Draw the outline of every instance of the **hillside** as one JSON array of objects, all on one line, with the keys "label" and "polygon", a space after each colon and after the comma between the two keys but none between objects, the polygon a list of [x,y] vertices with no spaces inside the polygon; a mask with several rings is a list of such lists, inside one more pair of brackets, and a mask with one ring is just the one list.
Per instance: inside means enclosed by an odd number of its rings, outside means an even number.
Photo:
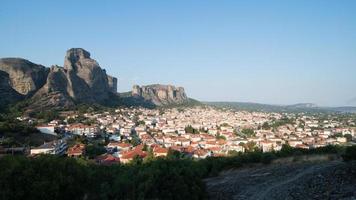
[{"label": "hillside", "polygon": [[336,159],[335,161],[306,162],[283,164],[272,164],[269,166],[246,168],[238,170],[233,170],[227,171],[216,177],[205,180],[210,199],[222,199],[263,200],[307,199],[354,199],[356,196],[356,163],[345,163]]},{"label": "hillside", "polygon": [[203,102],[206,104],[211,106],[215,106],[219,108],[226,108],[240,110],[252,111],[271,112],[307,112],[316,113],[327,112],[350,113],[356,113],[356,107],[347,106],[343,107],[320,107],[314,104],[310,103],[302,103],[290,105],[277,105],[265,104],[245,102]]}]

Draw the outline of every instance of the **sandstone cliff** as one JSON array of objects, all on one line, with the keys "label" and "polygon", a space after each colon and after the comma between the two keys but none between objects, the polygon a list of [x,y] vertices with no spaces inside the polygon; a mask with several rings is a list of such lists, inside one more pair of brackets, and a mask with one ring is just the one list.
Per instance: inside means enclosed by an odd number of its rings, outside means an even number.
[{"label": "sandstone cliff", "polygon": [[102,104],[108,102],[111,98],[116,96],[117,84],[117,78],[107,75],[105,70],[101,68],[95,60],[90,58],[90,53],[83,49],[79,48],[72,48],[67,51],[64,61],[64,67],[56,66],[49,68],[35,64],[23,59],[13,58],[0,59],[0,70],[9,77],[8,81],[11,88],[16,91],[24,97],[33,99],[30,109],[33,110],[47,108],[64,108],[72,106],[77,103],[97,103]]},{"label": "sandstone cliff", "polygon": [[35,64],[27,60],[20,58],[4,58],[0,60],[0,71],[3,71],[7,73],[9,77],[11,87],[19,93],[25,96],[27,95],[31,95],[43,86],[46,82],[46,78],[49,70],[43,66]]},{"label": "sandstone cliff", "polygon": [[154,85],[142,86],[134,85],[132,91],[132,96],[134,97],[138,97],[142,98],[147,101],[151,101],[154,104],[160,106],[162,105],[179,104],[185,103],[189,101],[183,87],[176,87],[171,85],[167,85],[155,84]]},{"label": "sandstone cliff", "polygon": [[1,96],[0,101],[0,109],[5,107],[8,104],[15,101],[15,102],[20,100],[23,99],[23,96],[11,87],[10,83],[10,79],[8,74],[6,72],[0,71],[0,92]]},{"label": "sandstone cliff", "polygon": [[95,60],[90,58],[90,53],[80,48],[75,48],[68,50],[65,58],[64,67],[68,81],[68,92],[70,96],[74,99],[78,101],[91,103],[96,102],[101,102],[108,98],[108,94],[111,90],[108,81],[108,77],[105,70],[101,69],[99,65]]}]

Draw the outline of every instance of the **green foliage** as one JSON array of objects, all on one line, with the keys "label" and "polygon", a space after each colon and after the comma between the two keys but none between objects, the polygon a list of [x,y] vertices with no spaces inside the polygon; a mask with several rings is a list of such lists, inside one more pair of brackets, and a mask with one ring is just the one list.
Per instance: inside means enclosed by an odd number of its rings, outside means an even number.
[{"label": "green foliage", "polygon": [[245,135],[246,136],[251,137],[249,136],[254,136],[255,134],[253,129],[242,129],[241,133]]},{"label": "green foliage", "polygon": [[183,158],[184,155],[180,152],[172,149],[169,149],[167,155],[167,159],[174,160],[178,160],[182,158]]},{"label": "green foliage", "polygon": [[343,137],[343,134],[341,133],[335,133],[333,136],[334,138],[339,137]]},{"label": "green foliage", "polygon": [[76,123],[76,120],[73,118],[69,118],[67,121],[68,124],[71,124]]},{"label": "green foliage", "polygon": [[88,173],[88,169],[80,165],[73,159],[67,159],[51,156],[41,156],[35,159],[30,159],[22,157],[14,157],[8,156],[0,159],[0,198],[3,199],[79,199],[84,196],[88,186],[89,180],[87,175]]},{"label": "green foliage", "polygon": [[131,145],[136,146],[140,144],[141,143],[139,138],[138,137],[134,137],[130,140],[130,144],[133,144]]},{"label": "green foliage", "polygon": [[[216,175],[223,170],[231,168],[236,168],[255,163],[263,163],[268,164],[277,158],[299,154],[304,155],[312,154],[337,153],[341,150],[339,146],[329,146],[310,150],[300,149],[294,149],[284,145],[283,153],[275,152],[264,153],[258,151],[242,154],[236,154],[232,152],[235,156],[227,157],[210,157],[206,159],[196,160],[182,158],[180,152],[170,151],[168,158],[159,158],[143,163],[141,158],[135,158],[134,161],[127,165],[119,165],[105,166],[93,164],[84,160],[51,156],[40,156],[35,158],[31,158],[12,156],[7,156],[0,158],[0,199],[86,199],[90,200],[99,199],[206,199],[205,185],[202,180],[207,177]],[[347,148],[344,155],[348,155],[347,159],[355,159],[356,151],[356,146]]]},{"label": "green foliage", "polygon": [[262,126],[262,129],[267,130],[269,130],[271,128],[269,124],[267,123],[269,122],[264,122]]},{"label": "green foliage", "polygon": [[86,155],[88,158],[92,159],[99,155],[101,155],[105,153],[106,151],[104,147],[96,144],[90,144],[92,145],[87,145],[85,149]]},{"label": "green foliage", "polygon": [[190,160],[174,160],[158,159],[152,162],[143,163],[141,162],[133,162],[128,165],[100,166],[87,163],[83,164],[71,158],[61,158],[53,156],[42,156],[33,159],[22,157],[14,157],[8,156],[0,159],[0,199],[7,199],[98,199],[204,199],[205,195],[204,184],[202,180],[201,165]]},{"label": "green foliage", "polygon": [[276,156],[275,154],[271,152],[267,152],[267,153],[262,154],[261,161],[262,163],[267,164],[271,163],[276,157]]},{"label": "green foliage", "polygon": [[217,135],[216,138],[217,140],[221,139],[226,140],[226,137],[222,135]]},{"label": "green foliage", "polygon": [[28,145],[33,146],[31,145],[36,146],[42,144],[44,143],[42,142],[49,141],[55,139],[55,136],[40,133],[32,124],[27,124],[27,123],[16,120],[11,120],[5,119],[3,118],[0,122],[0,138],[4,138],[1,141],[0,145],[7,147],[26,146]]},{"label": "green foliage", "polygon": [[195,134],[199,134],[199,130],[195,129],[190,125],[186,126],[188,127],[185,127],[185,132],[188,133]]},{"label": "green foliage", "polygon": [[352,141],[352,135],[350,134],[345,134],[344,136],[347,140],[348,142]]},{"label": "green foliage", "polygon": [[293,124],[295,123],[294,120],[294,119],[285,117],[282,118],[278,120],[274,121],[273,122],[271,126],[273,128],[279,128],[277,127],[285,125],[289,124]]},{"label": "green foliage", "polygon": [[[167,158],[160,158],[142,161],[138,156],[134,161],[127,165],[119,165],[105,166],[93,164],[82,159],[76,159],[45,155],[33,158],[17,156],[7,156],[0,158],[0,199],[76,199],[86,199],[90,200],[99,199],[206,199],[206,193],[203,178],[216,175],[223,170],[231,168],[236,168],[255,163],[263,163],[267,164],[278,158],[296,155],[300,155],[332,153],[337,153],[341,152],[342,148],[337,146],[328,146],[320,148],[308,150],[304,149],[295,149],[285,144],[280,152],[275,152],[263,153],[259,151],[241,154],[230,153],[236,156],[226,157],[210,157],[206,159],[196,160],[182,158],[181,153],[174,151],[170,151]],[[355,159],[356,151],[356,146],[347,148],[343,157],[347,160]]]},{"label": "green foliage", "polygon": [[59,112],[55,110],[48,110],[44,111],[41,111],[37,113],[32,113],[31,116],[32,117],[39,119],[41,119],[45,122],[49,122],[56,119],[61,119],[60,115],[59,117]]},{"label": "green foliage", "polygon": [[145,122],[141,120],[140,120],[136,122],[136,126],[143,125],[145,125]]},{"label": "green foliage", "polygon": [[346,148],[344,153],[342,155],[343,160],[346,161],[356,160],[356,146],[350,146]]},{"label": "green foliage", "polygon": [[227,127],[231,126],[227,123],[224,123],[220,125],[223,127]]}]

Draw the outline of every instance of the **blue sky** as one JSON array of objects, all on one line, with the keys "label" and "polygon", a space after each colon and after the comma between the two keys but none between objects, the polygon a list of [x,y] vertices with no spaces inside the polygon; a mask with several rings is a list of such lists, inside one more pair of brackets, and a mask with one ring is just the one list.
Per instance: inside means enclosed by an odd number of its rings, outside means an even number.
[{"label": "blue sky", "polygon": [[227,1],[204,0],[198,1],[171,0],[153,1],[44,1],[37,0],[31,1],[4,0],[0,1],[0,57],[22,57],[47,66],[55,64],[63,65],[65,51],[72,47],[86,48],[108,73],[119,78],[119,91],[129,91],[133,84],[143,84],[160,83],[184,86],[189,96],[200,100],[211,101],[243,101],[278,104],[290,104],[304,102],[310,102],[325,106],[348,105],[356,105],[356,37],[356,1],[338,0],[323,0],[239,1],[235,0]]}]

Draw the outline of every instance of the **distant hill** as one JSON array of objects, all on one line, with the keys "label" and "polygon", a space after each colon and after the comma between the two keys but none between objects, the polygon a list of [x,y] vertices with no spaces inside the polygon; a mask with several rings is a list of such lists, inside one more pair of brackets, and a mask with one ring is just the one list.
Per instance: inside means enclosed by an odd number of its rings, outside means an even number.
[{"label": "distant hill", "polygon": [[242,102],[203,102],[207,105],[214,106],[221,108],[227,108],[239,110],[253,111],[270,112],[329,112],[352,113],[356,113],[356,107],[347,106],[343,107],[320,107],[315,104],[309,103],[302,103],[290,105],[278,105],[262,104],[258,103]]}]

